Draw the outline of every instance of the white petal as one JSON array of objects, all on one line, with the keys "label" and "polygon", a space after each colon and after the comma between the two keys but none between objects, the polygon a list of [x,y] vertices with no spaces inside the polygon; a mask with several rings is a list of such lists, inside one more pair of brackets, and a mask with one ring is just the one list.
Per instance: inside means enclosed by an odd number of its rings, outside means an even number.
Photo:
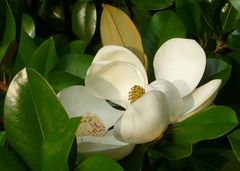
[{"label": "white petal", "polygon": [[112,45],[108,45],[110,46],[105,46],[100,49],[95,56],[93,62],[91,63],[95,64],[108,61],[109,62],[125,62],[130,63],[137,66],[140,71],[142,72],[146,72],[144,67],[138,57],[132,52],[128,49],[124,47],[120,46]]},{"label": "white petal", "polygon": [[130,144],[118,141],[112,134],[112,132],[103,137],[99,137],[87,136],[80,138],[80,136],[77,140],[78,142],[82,142],[80,143],[78,143],[78,152],[82,154],[83,156],[87,156],[98,153],[104,154],[115,160],[119,160],[125,157],[129,154],[130,154],[134,147],[134,144]]},{"label": "white petal", "polygon": [[[107,129],[114,125],[114,124],[121,116],[123,111],[120,111],[113,108],[105,101],[97,98],[90,93],[86,87],[82,86],[74,86],[66,88],[58,93],[58,97],[70,118],[73,117],[81,116],[86,113],[90,113],[95,114],[99,117]],[[90,155],[94,153],[98,153],[105,154],[112,158],[112,159],[117,160],[121,159],[129,154],[133,150],[134,145],[126,143],[119,141],[113,136],[112,131],[108,131],[103,137],[91,136],[83,136],[81,137],[77,136],[78,152],[85,156]]]},{"label": "white petal", "polygon": [[[85,79],[85,81],[86,87],[97,97],[110,100],[124,107],[125,107],[129,104],[128,99],[128,94],[131,89],[134,85],[138,85],[144,88],[148,83],[147,79],[146,78],[146,72],[142,73],[136,66],[129,63],[123,62],[113,62],[109,64],[103,63],[105,64],[94,64],[90,66],[89,71],[89,75],[88,73]],[[98,71],[92,73],[92,70]],[[102,65],[104,66],[99,66]]]},{"label": "white petal", "polygon": [[153,90],[157,90],[163,92],[163,93],[166,97],[168,103],[169,111],[170,123],[175,123],[177,119],[182,113],[182,109],[183,101],[181,96],[179,92],[175,86],[173,84],[166,80],[160,79],[162,80],[157,80],[149,84],[146,89],[147,92]]},{"label": "white petal", "polygon": [[156,79],[165,79],[173,83],[178,89],[183,97],[191,93],[196,87],[201,79],[205,69],[206,63],[206,56],[204,51],[201,47],[195,40],[178,38],[174,38],[165,42],[158,50],[154,58],[154,62],[153,62]]},{"label": "white petal", "polygon": [[184,103],[183,107],[184,107],[183,111],[184,115],[181,116],[178,120],[178,122],[180,122],[184,120],[208,106],[213,102],[218,92],[219,88],[221,84],[221,80],[219,79],[215,79],[199,87],[191,94],[185,97],[184,96],[183,103]]},{"label": "white petal", "polygon": [[169,116],[168,118],[169,111],[167,101],[165,96],[162,92],[158,91],[151,91],[146,93],[140,98],[129,106],[124,114],[119,121],[115,124],[114,129],[114,134],[116,138],[122,141],[135,144],[144,143],[149,142],[159,137],[161,137],[164,132],[167,128],[169,123]]}]

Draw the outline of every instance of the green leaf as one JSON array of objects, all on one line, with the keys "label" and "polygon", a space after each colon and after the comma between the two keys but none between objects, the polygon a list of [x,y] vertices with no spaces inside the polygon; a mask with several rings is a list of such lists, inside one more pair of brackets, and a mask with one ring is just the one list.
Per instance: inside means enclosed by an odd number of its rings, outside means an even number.
[{"label": "green leaf", "polygon": [[233,133],[232,132],[229,136],[228,134],[228,138],[231,144],[233,151],[235,154],[238,160],[240,161],[240,129],[235,130]]},{"label": "green leaf", "polygon": [[48,78],[47,78],[49,82],[55,91],[58,92],[65,88],[70,87],[68,86],[79,85],[84,85],[84,80],[79,77],[73,75],[69,73],[62,71],[52,71],[48,74]]},{"label": "green leaf", "polygon": [[74,34],[79,38],[83,40],[88,44],[94,34],[96,27],[97,17],[95,5],[93,2],[89,1],[82,2],[80,1],[73,5],[72,14],[72,29]]},{"label": "green leaf", "polygon": [[64,56],[63,56],[59,62],[55,69],[57,70],[64,71],[81,78],[84,79],[88,68],[92,62],[93,58],[91,55],[81,54],[69,54]]},{"label": "green leaf", "polygon": [[221,16],[221,21],[223,32],[223,33],[227,33],[234,30],[238,25],[239,24],[240,16],[240,12],[239,12],[233,8],[229,3],[226,7],[225,5],[223,12],[222,11],[220,18]]},{"label": "green leaf", "polygon": [[137,6],[138,7],[152,10],[163,9],[169,7],[173,4],[174,0],[147,0],[149,1],[143,0],[131,0],[133,4]]},{"label": "green leaf", "polygon": [[24,164],[20,162],[20,160],[4,148],[1,145],[0,148],[0,170],[3,171],[27,171],[27,169],[24,165]]},{"label": "green leaf", "polygon": [[[57,137],[60,131],[62,136],[57,138],[60,141],[65,141],[67,138],[64,133],[64,129],[66,129],[66,123],[68,123],[68,117],[64,109],[61,104],[58,100],[53,90],[42,76],[38,73],[32,69],[26,68],[19,72],[12,81],[9,87],[8,91],[6,95],[4,109],[4,122],[8,140],[11,145],[18,153],[21,157],[27,164],[31,170],[41,170],[42,163],[40,159],[42,155],[48,155],[42,153],[42,148],[44,144],[48,146],[57,151],[59,147],[54,145],[55,144],[49,145],[47,139],[45,143],[45,138],[50,136]],[[69,143],[74,141],[72,139],[68,139]],[[64,160],[62,163],[66,163]],[[72,126],[75,127],[74,123]]]},{"label": "green leaf", "polygon": [[140,32],[142,36],[143,43],[145,52],[147,53],[149,57],[153,58],[156,52],[161,45],[166,41],[171,38],[178,37],[185,37],[186,33],[186,30],[184,25],[180,18],[173,12],[169,10],[164,10],[166,11],[161,11],[154,14],[150,19],[143,23],[140,27]]},{"label": "green leaf", "polygon": [[201,32],[202,28],[201,17],[201,10],[197,0],[175,0],[176,9],[176,13],[180,16],[183,21],[184,22],[187,29],[187,30],[190,34],[197,35]]},{"label": "green leaf", "polygon": [[234,8],[240,12],[240,1],[238,0],[230,0],[230,2]]},{"label": "green leaf", "polygon": [[5,143],[7,136],[6,137],[6,132],[5,131],[1,131],[0,134],[0,146],[3,146]]},{"label": "green leaf", "polygon": [[125,170],[137,171],[141,170],[142,166],[143,166],[144,158],[149,146],[148,144],[139,144],[141,145],[136,145],[130,155],[129,155],[120,161],[119,162],[124,169]]},{"label": "green leaf", "polygon": [[83,54],[86,47],[86,43],[84,41],[80,40],[77,40],[73,41],[69,43],[65,46],[64,46],[60,52],[60,54],[61,56],[66,55],[72,53],[72,54],[74,53],[79,54]]},{"label": "green leaf", "polygon": [[223,87],[229,78],[231,73],[231,69],[232,69],[231,65],[226,62],[225,61],[218,58],[208,58],[207,60],[207,64],[205,70],[205,72],[202,79],[202,82],[206,83],[207,82],[214,79],[221,79],[222,81],[221,87]]},{"label": "green leaf", "polygon": [[31,38],[35,37],[35,25],[33,20],[31,16],[27,14],[23,14],[22,19],[22,27],[25,32],[31,37],[33,37]]},{"label": "green leaf", "polygon": [[123,170],[120,165],[116,162],[105,156],[101,155],[92,155],[82,162],[75,170],[76,171],[96,171],[94,170],[103,171],[123,171]]},{"label": "green leaf", "polygon": [[169,160],[177,160],[190,156],[192,153],[192,145],[190,144],[185,145],[175,144],[174,142],[166,141],[168,140],[163,140],[159,149],[159,151],[161,155]]},{"label": "green leaf", "polygon": [[174,143],[179,144],[185,145],[188,144],[192,144],[202,140],[210,139],[214,139],[215,138],[220,137],[225,134],[232,130],[238,123],[237,117],[235,113],[231,108],[222,106],[217,106],[213,107],[210,107],[205,111],[200,112],[185,120],[172,126],[170,133]]},{"label": "green leaf", "polygon": [[65,126],[63,130],[59,130],[54,134],[47,134],[44,138],[44,140],[42,148],[42,170],[55,170],[64,171],[68,170],[68,155],[71,149],[72,143],[75,136],[75,133],[78,127],[80,120],[80,118],[73,118],[69,119]]},{"label": "green leaf", "polygon": [[3,27],[3,37],[1,38],[0,45],[0,61],[2,60],[11,42],[16,39],[16,26],[13,14],[7,0],[5,0],[5,4],[4,2],[0,5],[4,5],[6,9],[6,13],[3,21],[2,19],[0,22],[1,27]]},{"label": "green leaf", "polygon": [[35,51],[31,59],[30,63],[30,67],[34,68],[37,71],[42,75],[45,77],[46,77],[50,70],[51,71],[53,69],[58,60],[58,58],[55,47],[54,42],[52,38],[49,38],[49,39],[42,43],[40,47]]}]

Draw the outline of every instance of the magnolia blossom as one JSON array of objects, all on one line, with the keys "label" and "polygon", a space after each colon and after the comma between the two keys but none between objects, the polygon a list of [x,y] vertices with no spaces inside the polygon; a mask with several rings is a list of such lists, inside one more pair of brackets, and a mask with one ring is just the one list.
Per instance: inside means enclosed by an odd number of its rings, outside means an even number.
[{"label": "magnolia blossom", "polygon": [[147,74],[142,64],[134,54],[126,48],[118,46],[106,46],[99,50],[88,70],[85,81],[86,86],[95,96],[103,99],[107,99],[122,106],[126,109],[121,117],[114,126],[114,136],[121,141],[135,144],[148,142],[162,136],[170,123],[179,122],[191,116],[198,111],[212,103],[216,95],[221,83],[220,79],[213,80],[197,88],[196,88],[202,78],[206,64],[206,57],[204,51],[196,41],[189,39],[174,38],[167,41],[159,48],[155,55],[153,63],[156,80],[149,84],[147,78]]},{"label": "magnolia blossom", "polygon": [[[203,49],[193,40],[176,38],[167,41],[160,47],[155,56],[153,63],[156,80],[149,84],[146,71],[136,55],[126,48],[118,46],[105,46],[99,50],[87,72],[85,80],[85,86],[75,86],[65,89],[58,94],[59,98],[70,117],[78,116],[82,116],[77,135],[78,151],[83,154],[87,154],[99,152],[110,155],[114,159],[118,160],[128,155],[136,144],[149,142],[161,137],[169,124],[179,122],[193,115],[203,108],[211,104],[215,97],[222,80],[213,80],[197,88],[205,69],[206,63],[206,57]],[[126,110],[117,110],[110,106],[105,100],[108,100],[122,106]]]}]

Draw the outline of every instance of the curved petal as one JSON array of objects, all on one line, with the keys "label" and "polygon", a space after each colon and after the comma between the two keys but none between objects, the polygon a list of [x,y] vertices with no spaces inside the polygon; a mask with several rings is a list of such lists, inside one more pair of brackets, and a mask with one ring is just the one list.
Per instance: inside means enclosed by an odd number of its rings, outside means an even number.
[{"label": "curved petal", "polygon": [[[97,97],[110,100],[126,108],[126,107],[129,103],[128,98],[128,94],[131,89],[134,85],[138,85],[144,88],[148,83],[148,82],[146,78],[146,73],[143,74],[136,66],[129,63],[123,62],[112,62],[110,63],[98,64],[94,65],[94,64],[90,66],[89,71],[89,72],[86,76],[85,81],[86,87]],[[93,70],[98,71],[92,73],[92,69]],[[99,66],[99,65],[103,65],[104,66]]]},{"label": "curved petal", "polygon": [[197,88],[193,93],[183,98],[183,113],[184,113],[178,120],[178,122],[180,122],[184,120],[198,112],[204,108],[210,105],[214,100],[218,92],[219,88],[221,84],[221,80],[220,79],[216,79],[211,81]]},{"label": "curved petal", "polygon": [[161,91],[166,97],[169,110],[170,123],[175,123],[177,119],[182,113],[182,109],[183,101],[181,96],[179,92],[175,86],[173,84],[166,80],[160,79],[162,80],[156,80],[148,85],[146,89],[146,92],[150,91],[155,90]]},{"label": "curved petal", "polygon": [[[86,87],[82,86],[74,86],[66,88],[58,93],[58,97],[67,113],[70,117],[75,117],[84,115],[86,113],[91,113],[97,115],[101,120],[106,128],[107,129],[113,126],[120,117],[123,111],[120,111],[113,108],[105,101],[97,98],[90,93]],[[101,153],[107,155],[113,159],[117,160],[121,159],[130,153],[133,149],[134,145],[118,141],[113,135],[112,131],[108,131],[104,136],[77,136],[78,152],[84,155],[89,155],[95,153]]]},{"label": "curved petal", "polygon": [[134,144],[130,144],[118,141],[118,140],[113,136],[112,131],[103,137],[99,137],[87,136],[81,138],[80,136],[77,140],[77,141],[82,143],[78,143],[78,152],[82,154],[83,156],[87,156],[93,154],[99,153],[104,154],[115,160],[119,160],[125,157],[129,154],[130,154],[133,149],[135,145]]},{"label": "curved petal", "polygon": [[70,117],[74,117],[81,116],[87,113],[89,113],[94,114],[99,117],[107,129],[114,125],[116,121],[120,118],[123,113],[123,111],[117,110],[110,106],[105,100],[99,99],[94,96],[90,93],[86,87],[82,86],[72,86],[65,89],[64,89],[58,93],[58,97],[64,108],[69,116]]},{"label": "curved petal", "polygon": [[124,47],[120,46],[112,45],[107,45],[109,46],[105,46],[100,49],[95,56],[93,62],[91,63],[96,64],[106,61],[111,62],[126,62],[136,66],[142,73],[146,72],[144,67],[138,57],[132,52],[128,49]]},{"label": "curved petal", "polygon": [[169,123],[169,116],[168,118],[169,111],[167,101],[165,96],[162,92],[158,91],[151,91],[146,93],[140,98],[131,104],[127,109],[124,114],[121,118],[114,126],[114,136],[121,141],[136,144],[145,143],[153,140],[162,136],[162,135],[167,128]]},{"label": "curved petal", "polygon": [[173,83],[177,88],[182,96],[183,97],[191,93],[196,87],[200,81],[205,69],[206,63],[206,56],[204,51],[201,47],[195,40],[179,38],[174,38],[165,42],[158,50],[154,58],[154,62],[153,62],[156,79],[165,79]]}]

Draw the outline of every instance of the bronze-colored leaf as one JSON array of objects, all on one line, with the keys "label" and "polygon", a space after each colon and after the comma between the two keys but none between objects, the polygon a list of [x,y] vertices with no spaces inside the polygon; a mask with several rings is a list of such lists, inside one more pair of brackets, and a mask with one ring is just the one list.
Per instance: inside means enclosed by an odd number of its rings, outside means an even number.
[{"label": "bronze-colored leaf", "polygon": [[108,5],[104,5],[103,8],[100,25],[101,37],[103,45],[117,45],[125,47],[129,49],[134,53],[135,53],[147,70],[147,58],[145,54],[143,49],[141,37],[136,27],[127,14],[126,14],[120,10],[112,6]]}]

